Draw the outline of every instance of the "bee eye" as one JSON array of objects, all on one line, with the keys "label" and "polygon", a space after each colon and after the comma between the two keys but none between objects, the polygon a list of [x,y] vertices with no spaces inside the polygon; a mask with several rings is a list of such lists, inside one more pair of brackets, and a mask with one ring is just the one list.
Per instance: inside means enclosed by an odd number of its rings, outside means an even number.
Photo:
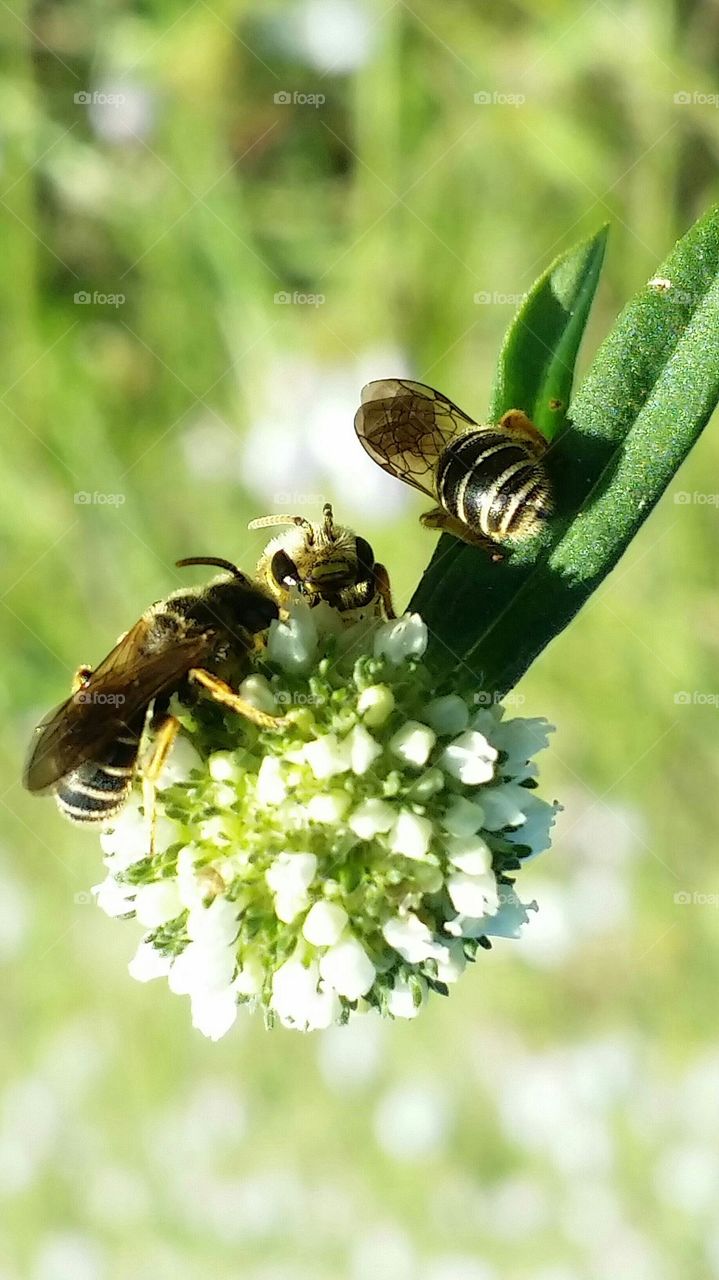
[{"label": "bee eye", "polygon": [[299,586],[301,581],[297,567],[287,553],[280,550],[275,553],[272,558],[270,568],[273,577],[278,585],[289,587]]},{"label": "bee eye", "polygon": [[361,537],[357,537],[355,545],[358,564],[363,574],[367,575],[371,573],[374,567],[375,561],[374,553],[372,548],[368,541]]}]

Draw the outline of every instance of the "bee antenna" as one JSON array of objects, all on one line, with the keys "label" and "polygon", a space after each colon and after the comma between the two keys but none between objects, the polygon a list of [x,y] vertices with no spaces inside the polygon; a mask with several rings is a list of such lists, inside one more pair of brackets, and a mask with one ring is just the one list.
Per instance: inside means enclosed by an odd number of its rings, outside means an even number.
[{"label": "bee antenna", "polygon": [[311,522],[304,517],[279,514],[253,519],[248,525],[248,529],[252,530],[284,524],[292,524],[303,527],[311,531],[312,527]]},{"label": "bee antenna", "polygon": [[208,565],[217,567],[225,570],[230,573],[235,577],[242,581],[246,581],[246,575],[235,565],[231,562],[223,558],[215,557],[189,557],[176,561],[176,567],[182,567],[196,565]]}]

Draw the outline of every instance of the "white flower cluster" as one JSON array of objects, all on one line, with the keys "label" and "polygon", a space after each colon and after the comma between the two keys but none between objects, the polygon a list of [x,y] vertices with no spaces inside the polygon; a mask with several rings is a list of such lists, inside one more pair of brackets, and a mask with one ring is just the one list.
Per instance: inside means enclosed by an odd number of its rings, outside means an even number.
[{"label": "white flower cluster", "polygon": [[214,1040],[230,1029],[240,1004],[263,1008],[268,1022],[302,1030],[324,1028],[371,1007],[395,1019],[416,1017],[431,990],[445,994],[491,935],[517,936],[530,908],[515,893],[512,879],[524,859],[547,848],[556,807],[537,797],[533,755],[547,744],[547,721],[504,717],[504,708],[434,689],[425,663],[426,627],[418,615],[346,628],[327,605],[312,610],[297,602],[286,621],[272,623],[267,645],[240,690],[257,708],[284,716],[284,728],[264,731],[205,699],[177,708],[183,727],[160,783],[154,855],[149,857],[149,830],[137,793],[101,838],[108,876],[95,890],[100,905],[110,916],[134,916],[147,931],[129,968],[140,982],[164,975],[172,992],[190,996],[193,1025]]}]

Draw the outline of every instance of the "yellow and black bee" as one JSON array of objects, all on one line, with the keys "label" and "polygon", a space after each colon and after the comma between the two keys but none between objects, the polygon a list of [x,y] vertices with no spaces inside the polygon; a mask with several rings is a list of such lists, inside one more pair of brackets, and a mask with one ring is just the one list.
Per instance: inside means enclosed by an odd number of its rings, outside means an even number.
[{"label": "yellow and black bee", "polygon": [[240,680],[247,671],[247,657],[257,633],[263,632],[278,615],[277,605],[270,595],[227,560],[197,557],[179,561],[178,565],[211,564],[225,570],[225,576],[203,586],[179,591],[150,607],[95,669],[81,667],[76,674],[71,696],[42,720],[35,732],[23,777],[24,786],[33,793],[52,791],[62,813],[73,822],[104,824],[124,806],[131,788],[145,731],[149,726],[157,732],[151,756],[142,769],[146,811],[151,824],[155,785],[179,728],[179,722],[167,712],[171,694],[188,690],[191,682],[201,685],[213,698],[264,727],[275,727],[285,721],[258,711],[237,694],[224,677]]},{"label": "yellow and black bee", "polygon": [[425,526],[446,531],[468,543],[485,547],[498,560],[497,543],[525,540],[539,531],[552,512],[551,488],[542,460],[548,446],[546,439],[521,410],[509,410],[497,424],[478,425],[447,398],[428,386],[406,380],[386,379],[365,385],[355,420],[355,430],[366,452],[387,472],[430,496],[439,506],[420,517]]},{"label": "yellow and black bee", "polygon": [[394,618],[388,573],[384,565],[377,562],[370,543],[351,529],[334,523],[332,506],[328,503],[324,505],[322,522],[312,522],[302,516],[273,515],[253,520],[248,527],[256,529],[280,525],[291,526],[269,542],[257,566],[257,579],[269,591],[281,609],[285,610],[293,592],[298,592],[311,606],[324,601],[341,613],[343,620],[350,623],[365,617]]}]

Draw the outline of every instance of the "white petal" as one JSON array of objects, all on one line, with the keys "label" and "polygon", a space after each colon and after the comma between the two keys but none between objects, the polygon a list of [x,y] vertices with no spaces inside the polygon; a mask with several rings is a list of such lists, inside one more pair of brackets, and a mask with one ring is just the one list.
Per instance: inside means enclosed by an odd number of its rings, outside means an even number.
[{"label": "white petal", "polygon": [[221,783],[214,786],[213,791],[213,801],[215,806],[220,809],[231,809],[238,799],[236,788],[229,784]]},{"label": "white petal", "polygon": [[143,940],[139,945],[132,959],[128,965],[128,972],[136,981],[145,982],[161,977],[167,976],[170,970],[172,962],[171,957],[162,956],[155,948],[152,943]]},{"label": "white petal", "polygon": [[265,874],[266,882],[275,896],[275,912],[278,918],[285,923],[291,923],[309,904],[308,889],[314,878],[317,867],[317,858],[314,854],[299,852],[282,852],[275,859]]},{"label": "white petal", "polygon": [[423,716],[438,735],[457,735],[466,729],[469,721],[469,710],[464,700],[457,695],[447,695],[432,700],[424,709]]},{"label": "white petal", "polygon": [[400,853],[409,858],[421,860],[425,857],[428,851],[433,829],[431,821],[423,817],[416,815],[409,810],[402,810],[398,816],[390,835],[390,846],[394,852]]},{"label": "white petal", "polygon": [[91,892],[95,895],[98,906],[110,917],[116,917],[132,913],[137,886],[119,883],[112,875],[108,875],[102,883],[92,887]]},{"label": "white petal", "polygon": [[277,713],[277,704],[272,689],[264,676],[256,673],[245,678],[240,685],[239,694],[255,709],[268,714],[273,715]]},{"label": "white petal", "polygon": [[533,901],[524,905],[518,898],[515,891],[509,886],[503,884],[500,896],[500,905],[498,911],[489,920],[485,921],[484,933],[488,935],[516,938],[520,936],[522,927],[530,920],[528,912],[538,910],[537,903]]},{"label": "white petal", "polygon": [[363,725],[358,724],[354,726],[346,740],[349,744],[351,764],[352,771],[357,775],[361,776],[367,772],[377,757],[381,755],[383,749]]},{"label": "white petal", "polygon": [[239,916],[238,906],[222,896],[218,896],[208,905],[196,906],[189,911],[186,927],[189,939],[211,946],[227,946],[236,939],[239,928],[238,916]]},{"label": "white petal", "polygon": [[302,1030],[322,1029],[332,1024],[339,1015],[340,1007],[336,993],[319,990],[319,967],[316,961],[306,967],[296,960],[290,958],[273,975],[271,1005],[284,1025]]},{"label": "white petal", "polygon": [[306,807],[307,814],[311,820],[325,824],[336,824],[340,822],[351,802],[351,796],[345,792],[331,791],[321,795],[313,796],[309,801]]},{"label": "white petal", "polygon": [[192,1025],[205,1036],[214,1041],[223,1037],[235,1022],[237,1015],[237,999],[234,990],[229,987],[223,990],[195,992],[191,994],[191,1005]]},{"label": "white petal", "polygon": [[378,798],[369,798],[361,803],[348,818],[348,825],[355,834],[362,840],[371,840],[376,834],[389,831],[396,819],[396,811],[391,804]]},{"label": "white petal", "polygon": [[459,795],[452,800],[441,820],[442,826],[450,834],[458,837],[474,835],[482,827],[484,819],[484,811],[481,806]]},{"label": "white petal", "polygon": [[436,736],[433,730],[427,726],[417,721],[409,720],[390,739],[389,748],[396,755],[410,764],[421,766],[426,763],[436,740]]},{"label": "white petal", "polygon": [[384,657],[394,665],[398,665],[411,656],[421,657],[425,652],[427,644],[427,629],[419,614],[406,614],[399,618],[386,622],[376,632],[374,642],[374,653],[376,657]]},{"label": "white petal", "polygon": [[318,633],[309,608],[299,603],[292,605],[291,616],[285,621],[273,620],[270,625],[267,646],[267,657],[270,662],[279,666],[289,673],[300,673],[309,669],[314,661],[318,644]]},{"label": "white petal", "polygon": [[456,738],[443,752],[440,763],[446,772],[468,786],[476,786],[490,781],[494,773],[494,766],[498,753],[481,733],[473,730],[467,730]]},{"label": "white petal", "polygon": [[160,775],[156,782],[157,790],[162,791],[175,783],[188,781],[192,770],[202,770],[204,766],[203,761],[189,738],[180,733],[174,743]]},{"label": "white petal", "polygon": [[551,830],[560,807],[547,803],[530,790],[524,802],[526,821],[522,826],[507,834],[507,838],[510,842],[527,845],[532,851],[525,861],[549,848],[551,844]]},{"label": "white petal", "polygon": [[407,961],[414,964],[422,962],[427,959],[448,960],[450,952],[447,945],[437,942],[427,925],[411,912],[403,917],[394,917],[385,923],[382,932],[387,943]]},{"label": "white petal", "polygon": [[448,956],[438,960],[437,969],[437,975],[439,980],[449,984],[456,982],[465,970],[467,962],[462,943],[456,939],[448,942],[447,946]]},{"label": "white petal", "polygon": [[242,775],[242,770],[232,752],[228,751],[219,751],[212,754],[207,763],[208,770],[213,780],[219,783],[237,782]]},{"label": "white petal", "polygon": [[263,967],[258,957],[251,956],[247,958],[243,958],[243,962],[233,983],[233,989],[240,994],[251,997],[257,996],[261,993],[265,976]]},{"label": "white petal", "polygon": [[315,777],[320,780],[346,772],[351,768],[351,743],[346,739],[340,742],[335,734],[327,734],[305,745],[303,749],[303,755],[310,767]]},{"label": "white petal", "polygon": [[154,928],[176,918],[183,911],[177,881],[170,879],[138,886],[135,901],[136,916],[139,922],[148,928]]},{"label": "white petal", "polygon": [[371,727],[378,727],[385,723],[395,706],[395,699],[392,689],[383,683],[365,688],[358,698],[357,708],[365,723]]},{"label": "white petal", "polygon": [[359,941],[350,934],[346,934],[326,952],[320,961],[320,975],[334,991],[352,1001],[364,996],[371,989],[375,976],[375,968]]},{"label": "white petal", "polygon": [[147,856],[149,852],[149,823],[140,810],[140,797],[133,794],[118,815],[112,819],[112,827],[100,833],[100,843],[104,853],[112,860],[112,870],[121,872],[137,861]]},{"label": "white petal", "polygon": [[303,934],[307,941],[316,946],[332,946],[338,941],[348,921],[347,912],[338,904],[322,900],[314,904],[308,913],[303,925]]},{"label": "white petal", "polygon": [[460,872],[450,875],[447,880],[447,888],[454,907],[460,914],[477,918],[495,914],[499,905],[498,884],[492,871],[479,875],[470,875]]},{"label": "white petal", "polygon": [[220,813],[200,822],[198,829],[199,838],[204,842],[214,846],[229,845],[233,839],[233,828],[236,824],[234,823],[231,815],[226,813]]},{"label": "white petal", "polygon": [[485,813],[484,827],[490,831],[497,831],[507,826],[516,827],[525,822],[525,811],[530,791],[513,783],[506,783],[500,786],[488,788],[482,793],[482,803]]},{"label": "white petal", "polygon": [[168,976],[168,986],[174,994],[191,994],[198,991],[220,990],[228,987],[232,980],[236,963],[233,949],[229,947],[213,947],[197,942],[190,942],[174,960]]},{"label": "white petal", "polygon": [[426,1000],[427,992],[427,986],[422,978],[418,977],[416,981],[419,985],[422,997],[421,1001],[416,1005],[413,989],[404,979],[399,978],[395,979],[393,990],[389,994],[387,1004],[388,1011],[394,1018],[413,1019],[418,1015]]},{"label": "white petal", "polygon": [[453,838],[447,841],[447,852],[450,862],[461,871],[473,876],[480,875],[491,870],[492,864],[492,853],[487,843],[478,835]]},{"label": "white petal", "polygon": [[256,796],[259,804],[263,806],[271,806],[281,804],[287,796],[287,787],[283,775],[282,763],[276,756],[265,755],[262,761],[257,775],[256,790]]}]

